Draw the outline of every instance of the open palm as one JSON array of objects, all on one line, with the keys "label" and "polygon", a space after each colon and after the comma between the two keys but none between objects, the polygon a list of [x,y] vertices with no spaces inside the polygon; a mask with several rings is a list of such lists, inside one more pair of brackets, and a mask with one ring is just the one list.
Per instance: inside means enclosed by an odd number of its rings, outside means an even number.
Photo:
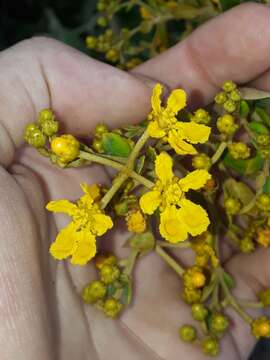
[{"label": "open palm", "polygon": [[[200,351],[178,341],[177,328],[183,323],[191,321],[187,306],[180,301],[181,281],[153,253],[139,262],[135,275],[135,302],[117,321],[108,319],[91,307],[83,305],[78,294],[84,285],[96,276],[92,264],[82,267],[73,267],[67,262],[56,262],[49,257],[48,248],[58,230],[64,226],[68,220],[60,215],[53,216],[44,210],[44,204],[51,199],[66,198],[73,200],[81,196],[79,182],[93,182],[106,183],[108,176],[105,170],[97,166],[81,169],[60,170],[43,159],[32,149],[23,147],[23,130],[26,123],[35,121],[38,111],[49,107],[53,108],[65,131],[87,136],[98,122],[106,122],[113,128],[120,124],[135,122],[143,119],[149,110],[152,81],[160,81],[172,88],[182,87],[187,90],[193,103],[207,103],[222,82],[228,78],[240,83],[252,82],[258,87],[270,90],[270,76],[269,65],[270,48],[269,7],[247,3],[209,22],[196,31],[187,39],[161,55],[141,65],[128,74],[107,65],[97,62],[58,42],[44,38],[28,40],[0,53],[0,165],[0,280],[0,338],[1,360],[108,359],[148,360],[157,359],[175,360],[180,358],[194,360],[204,358]],[[242,297],[252,297],[260,286],[270,284],[269,251],[265,250],[249,256],[233,256],[227,264],[237,274],[238,290]],[[219,359],[246,359],[253,345],[249,329],[233,314],[234,329],[223,342],[223,352]],[[119,256],[125,255],[125,250],[121,248],[126,236],[123,232],[112,231],[106,239],[100,240],[100,245],[117,252]],[[189,252],[181,252],[181,261],[188,263],[190,256]]]}]

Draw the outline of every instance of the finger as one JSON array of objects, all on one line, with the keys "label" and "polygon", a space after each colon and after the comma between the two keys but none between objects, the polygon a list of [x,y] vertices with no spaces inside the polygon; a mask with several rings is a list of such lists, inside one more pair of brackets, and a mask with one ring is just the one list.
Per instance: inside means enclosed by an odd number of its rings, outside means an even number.
[{"label": "finger", "polygon": [[196,30],[186,39],[162,54],[135,68],[133,72],[148,76],[161,81],[173,88],[178,87],[183,87],[189,91],[193,101],[197,103],[208,102],[223,81],[230,79],[240,84],[250,81],[266,71],[269,67],[270,45],[270,29],[269,24],[270,8],[263,5],[249,3],[237,7],[208,22]]},{"label": "finger", "polygon": [[127,73],[108,65],[97,61],[69,47],[54,40],[45,38],[36,38],[23,42],[5,51],[0,54],[0,68],[5,70],[0,73],[1,84],[0,95],[0,161],[6,165],[12,161],[14,154],[14,148],[22,144],[24,127],[28,122],[35,121],[38,112],[43,108],[52,107],[55,111],[58,118],[64,123],[66,131],[86,134],[99,122],[105,122],[114,127],[123,122],[128,123],[142,119],[145,115],[149,106],[149,97],[151,90],[139,80]]}]

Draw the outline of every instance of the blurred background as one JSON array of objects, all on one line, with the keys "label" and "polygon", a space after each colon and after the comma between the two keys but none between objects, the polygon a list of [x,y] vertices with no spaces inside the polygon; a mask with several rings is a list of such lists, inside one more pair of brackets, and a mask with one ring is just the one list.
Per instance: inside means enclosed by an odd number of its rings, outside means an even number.
[{"label": "blurred background", "polygon": [[[57,39],[90,55],[126,70],[130,69],[145,60],[165,50],[186,36],[202,23],[244,1],[238,0],[148,0],[142,1],[132,0],[128,1],[114,0],[56,0],[22,0],[18,1],[0,0],[0,51],[24,39],[37,35],[46,35]],[[257,345],[249,360],[263,360],[270,359],[270,341],[262,340]],[[269,0],[259,2],[269,3]]]}]

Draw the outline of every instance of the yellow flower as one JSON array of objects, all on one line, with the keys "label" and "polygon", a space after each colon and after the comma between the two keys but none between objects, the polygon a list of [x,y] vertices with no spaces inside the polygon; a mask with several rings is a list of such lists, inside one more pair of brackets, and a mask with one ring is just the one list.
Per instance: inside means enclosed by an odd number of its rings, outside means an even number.
[{"label": "yellow flower", "polygon": [[200,206],[185,198],[185,193],[191,189],[196,190],[200,189],[212,176],[205,170],[196,170],[190,173],[182,179],[175,177],[172,170],[173,164],[172,158],[167,153],[163,152],[156,158],[155,165],[155,169],[157,180],[152,190],[144,194],[140,199],[140,206],[143,212],[147,214],[153,214],[158,207],[161,212],[159,229],[162,236],[168,241],[174,243],[186,240],[188,233],[194,236],[198,235],[207,230],[209,223],[209,219],[205,210]]},{"label": "yellow flower", "polygon": [[78,157],[79,155],[80,148],[80,144],[78,140],[73,136],[69,134],[68,134],[57,137],[55,137],[51,142],[51,148],[52,152],[58,156],[60,156],[59,157],[63,163],[68,163],[72,161]]},{"label": "yellow flower", "polygon": [[142,233],[145,231],[146,227],[146,222],[144,217],[140,210],[133,212],[127,216],[126,220],[128,229],[131,232],[138,233]]},{"label": "yellow flower", "polygon": [[168,141],[177,154],[196,154],[197,150],[190,144],[204,143],[208,140],[210,133],[210,127],[191,121],[189,122],[182,122],[177,120],[176,116],[178,112],[186,106],[186,94],[184,90],[178,89],[172,91],[167,101],[167,105],[165,108],[161,106],[161,100],[162,86],[157,83],[153,90],[151,101],[152,107],[152,111],[149,116],[150,122],[147,129],[150,136],[156,138],[162,138]]},{"label": "yellow flower", "polygon": [[48,211],[57,212],[62,212],[72,217],[72,220],[66,228],[62,229],[56,238],[55,242],[51,245],[50,250],[51,255],[56,259],[61,260],[71,256],[71,263],[75,265],[85,265],[89,260],[95,256],[96,252],[96,236],[100,236],[107,232],[113,225],[111,218],[103,213],[98,204],[94,202],[95,198],[92,197],[94,187],[85,184],[81,184],[81,187],[85,194],[78,200],[76,204],[72,203],[67,200],[59,200],[49,202],[46,207]]}]

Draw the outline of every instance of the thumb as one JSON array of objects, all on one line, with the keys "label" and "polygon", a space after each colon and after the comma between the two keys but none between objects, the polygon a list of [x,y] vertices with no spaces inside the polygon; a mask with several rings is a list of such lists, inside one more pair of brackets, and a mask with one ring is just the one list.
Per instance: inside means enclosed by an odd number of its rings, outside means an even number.
[{"label": "thumb", "polygon": [[15,149],[22,144],[24,127],[28,122],[35,121],[37,113],[43,108],[53,108],[57,117],[63,124],[64,130],[79,134],[87,134],[99,122],[107,122],[110,126],[115,127],[122,123],[130,123],[143,119],[149,109],[151,89],[145,83],[129,74],[109,65],[99,62],[63,44],[48,38],[32,38],[0,53],[0,69],[4,69],[0,74],[1,85],[0,92],[0,164],[7,166],[13,161]]}]

